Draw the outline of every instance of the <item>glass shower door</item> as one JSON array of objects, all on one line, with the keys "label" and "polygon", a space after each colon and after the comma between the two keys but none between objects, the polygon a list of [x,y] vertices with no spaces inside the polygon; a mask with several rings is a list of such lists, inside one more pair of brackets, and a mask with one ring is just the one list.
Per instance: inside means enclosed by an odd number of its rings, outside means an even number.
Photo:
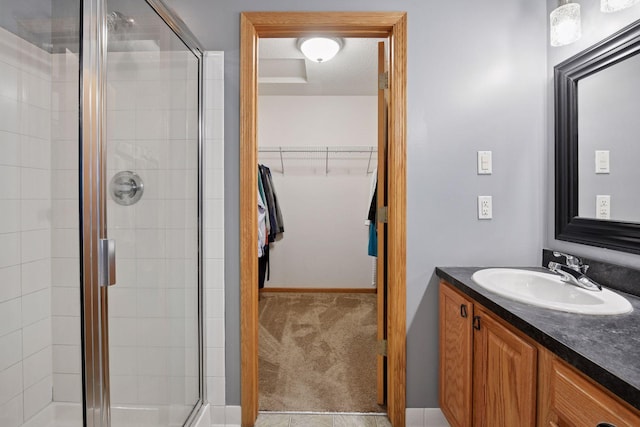
[{"label": "glass shower door", "polygon": [[107,236],[116,242],[116,285],[109,287],[108,322],[111,426],[182,426],[200,399],[199,318],[199,173],[199,59],[146,2],[109,2],[107,6],[106,101],[106,176]]}]

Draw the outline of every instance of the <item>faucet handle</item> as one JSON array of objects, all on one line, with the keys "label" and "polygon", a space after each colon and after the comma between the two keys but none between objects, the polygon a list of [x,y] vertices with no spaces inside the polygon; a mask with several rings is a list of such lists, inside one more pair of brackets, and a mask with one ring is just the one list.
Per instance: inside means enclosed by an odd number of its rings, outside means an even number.
[{"label": "faucet handle", "polygon": [[566,257],[566,265],[574,269],[574,270],[578,270],[583,273],[587,273],[586,272],[589,266],[588,265],[584,265],[582,259],[576,256],[556,251],[554,251],[553,254],[556,257]]}]

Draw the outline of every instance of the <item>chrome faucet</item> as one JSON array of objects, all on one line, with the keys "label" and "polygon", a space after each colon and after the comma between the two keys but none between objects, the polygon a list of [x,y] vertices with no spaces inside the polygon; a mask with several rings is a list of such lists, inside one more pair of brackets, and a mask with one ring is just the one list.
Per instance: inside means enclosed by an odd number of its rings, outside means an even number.
[{"label": "chrome faucet", "polygon": [[562,281],[572,284],[591,291],[601,291],[602,289],[601,285],[588,277],[585,274],[589,266],[584,264],[581,259],[575,256],[559,252],[552,252],[555,257],[566,257],[566,264],[550,261],[547,267],[552,271],[562,276]]}]

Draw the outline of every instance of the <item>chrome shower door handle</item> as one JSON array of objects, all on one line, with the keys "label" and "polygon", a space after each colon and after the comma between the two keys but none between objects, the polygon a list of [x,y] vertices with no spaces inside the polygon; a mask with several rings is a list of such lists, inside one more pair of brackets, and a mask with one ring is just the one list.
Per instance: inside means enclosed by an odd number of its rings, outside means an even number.
[{"label": "chrome shower door handle", "polygon": [[99,259],[99,286],[108,286],[115,285],[116,281],[116,257],[115,240],[111,239],[100,239],[98,255]]}]

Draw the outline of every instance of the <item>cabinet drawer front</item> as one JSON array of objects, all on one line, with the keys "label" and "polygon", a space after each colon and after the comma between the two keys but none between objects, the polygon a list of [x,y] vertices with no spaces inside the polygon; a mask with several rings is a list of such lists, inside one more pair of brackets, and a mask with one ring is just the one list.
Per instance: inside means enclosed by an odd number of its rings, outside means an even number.
[{"label": "cabinet drawer front", "polygon": [[562,421],[561,425],[580,426],[596,426],[600,423],[608,423],[618,427],[635,427],[640,426],[640,418],[583,377],[578,373],[558,360],[554,360],[552,375],[552,404],[554,411]]}]

